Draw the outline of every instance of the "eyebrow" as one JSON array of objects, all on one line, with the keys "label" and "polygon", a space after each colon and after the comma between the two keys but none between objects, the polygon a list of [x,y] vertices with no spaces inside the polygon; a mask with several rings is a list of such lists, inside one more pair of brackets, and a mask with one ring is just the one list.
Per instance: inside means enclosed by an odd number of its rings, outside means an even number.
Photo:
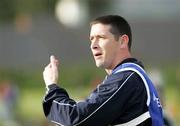
[{"label": "eyebrow", "polygon": [[106,35],[102,34],[104,35],[94,35],[89,37],[90,40],[95,37],[102,38],[102,37],[106,37]]}]

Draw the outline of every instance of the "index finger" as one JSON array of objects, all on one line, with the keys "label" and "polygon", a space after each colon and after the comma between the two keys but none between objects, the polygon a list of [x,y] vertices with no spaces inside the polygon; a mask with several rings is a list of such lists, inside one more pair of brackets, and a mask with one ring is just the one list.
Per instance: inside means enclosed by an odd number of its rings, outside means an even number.
[{"label": "index finger", "polygon": [[53,67],[57,67],[58,63],[58,61],[53,54],[52,56],[51,54],[50,58],[50,62],[52,66]]}]

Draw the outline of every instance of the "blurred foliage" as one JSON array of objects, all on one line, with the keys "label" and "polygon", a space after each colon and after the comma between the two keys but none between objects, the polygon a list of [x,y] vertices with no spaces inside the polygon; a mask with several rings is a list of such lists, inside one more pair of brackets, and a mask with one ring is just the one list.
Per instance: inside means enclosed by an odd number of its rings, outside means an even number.
[{"label": "blurred foliage", "polygon": [[[95,17],[93,16],[97,17],[95,16],[100,15],[103,13],[101,12],[106,12],[109,5],[110,6],[112,2],[113,1],[107,0],[87,0],[88,6],[89,4],[89,9],[90,9],[89,11],[90,15],[93,15],[92,19],[93,18]],[[99,6],[102,5],[103,2],[103,6]],[[98,7],[98,12],[97,10]]]},{"label": "blurred foliage", "polygon": [[[23,0],[1,0],[0,3],[0,23],[5,22],[9,22],[13,21],[16,17],[17,16],[22,14],[26,14],[33,15],[43,13],[49,13],[54,14],[54,12],[55,4],[56,4],[58,0]],[[101,12],[106,11],[108,5],[109,6],[111,2],[112,1],[106,0],[87,0],[86,1],[89,6],[89,11],[90,15],[96,15],[97,13],[97,9]],[[98,6],[102,4],[103,1],[103,6]],[[83,2],[85,1],[83,0],[78,0]]]},{"label": "blurred foliage", "polygon": [[[18,86],[20,90],[19,94],[19,99],[18,106],[16,110],[17,117],[21,122],[22,123],[26,121],[31,121],[39,123],[42,121],[46,120],[43,114],[42,105],[42,100],[46,90],[45,91],[45,86],[43,80],[42,74],[43,70],[42,69],[30,70],[22,71],[24,70],[1,69],[0,72],[0,81],[9,80],[15,82]],[[65,65],[61,66],[60,73],[59,85],[65,88],[69,93],[70,97],[71,97],[76,100],[80,100],[87,96],[96,86],[98,84],[104,79],[105,74],[104,70],[99,69],[93,66],[86,64],[85,66],[82,62],[82,64],[76,65]],[[180,114],[179,116],[180,111],[179,107],[180,103],[180,99],[178,98],[179,90],[179,86],[180,82],[179,78],[180,72],[180,66],[169,66],[169,64],[167,68],[167,66],[162,66],[160,67],[163,73],[163,75],[165,79],[165,88],[164,86],[166,98],[165,99],[166,107],[174,119],[174,120],[178,125],[180,122],[179,123]]]},{"label": "blurred foliage", "polygon": [[2,22],[3,21],[7,21],[12,20],[15,16],[15,8],[14,3],[15,5],[15,0],[1,0],[0,3],[0,21]]},{"label": "blurred foliage", "polygon": [[[0,71],[0,85],[4,82],[11,82],[19,88],[19,94],[16,109],[15,116],[16,114],[16,118],[22,125],[26,122],[32,121],[32,123],[38,122],[36,123],[38,123],[45,120],[45,118],[43,114],[42,105],[42,100],[46,90],[45,85],[43,80],[42,69],[21,70],[17,69],[5,69],[1,68]],[[60,70],[60,78],[59,85],[65,88],[69,93],[70,97],[71,97],[76,100],[78,100],[82,99],[88,95],[96,85],[97,84],[104,78],[104,69],[103,71],[99,70],[93,66],[89,65],[85,64],[87,65],[81,64],[83,65],[74,65],[62,66]]]},{"label": "blurred foliage", "polygon": [[[87,86],[91,85],[92,82],[93,84],[93,78],[94,80],[94,81],[103,79],[105,73],[104,70],[100,70],[97,68],[93,66],[89,65],[85,64],[87,65],[81,64],[83,65],[69,65],[67,66],[65,65],[60,68],[60,82],[58,82],[64,86],[69,87],[83,86]],[[0,71],[0,81],[5,80],[11,80],[19,85],[19,87],[26,88],[37,88],[42,87],[43,81],[43,74],[42,76],[43,69],[24,69],[26,70],[20,69],[5,69],[1,68]]]},{"label": "blurred foliage", "polygon": [[29,1],[23,0],[1,0],[0,3],[0,22],[5,22],[9,21],[7,22],[13,21],[16,17],[17,15],[24,14],[37,14],[46,12],[47,13],[54,13],[54,7],[57,1],[58,0],[27,0]]},{"label": "blurred foliage", "polygon": [[165,82],[165,106],[168,111],[170,115],[174,121],[176,125],[180,125],[180,107],[179,109],[180,103],[180,97],[179,99],[180,92],[179,94],[180,86],[180,65],[175,65],[176,64],[172,65],[168,65],[164,66],[162,71],[163,71]]}]

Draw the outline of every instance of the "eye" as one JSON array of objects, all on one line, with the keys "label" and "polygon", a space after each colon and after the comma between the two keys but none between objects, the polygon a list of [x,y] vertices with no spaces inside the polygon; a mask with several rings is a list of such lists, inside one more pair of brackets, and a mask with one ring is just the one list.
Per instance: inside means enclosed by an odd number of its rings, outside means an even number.
[{"label": "eye", "polygon": [[93,41],[94,37],[92,36],[90,36],[89,39],[91,41]]},{"label": "eye", "polygon": [[103,36],[98,37],[101,39],[105,39],[105,37]]},{"label": "eye", "polygon": [[107,35],[103,34],[98,36],[100,37],[98,38],[103,38],[103,39],[107,38]]},{"label": "eye", "polygon": [[101,40],[105,40],[107,38],[104,36],[98,36],[98,39]]}]

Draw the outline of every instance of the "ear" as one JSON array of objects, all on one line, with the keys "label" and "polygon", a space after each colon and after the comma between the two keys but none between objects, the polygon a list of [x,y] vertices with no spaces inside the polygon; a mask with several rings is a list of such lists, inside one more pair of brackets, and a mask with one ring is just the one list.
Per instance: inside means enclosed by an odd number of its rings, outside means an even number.
[{"label": "ear", "polygon": [[122,48],[128,47],[129,37],[125,34],[121,36],[120,35],[119,39],[121,47]]}]

